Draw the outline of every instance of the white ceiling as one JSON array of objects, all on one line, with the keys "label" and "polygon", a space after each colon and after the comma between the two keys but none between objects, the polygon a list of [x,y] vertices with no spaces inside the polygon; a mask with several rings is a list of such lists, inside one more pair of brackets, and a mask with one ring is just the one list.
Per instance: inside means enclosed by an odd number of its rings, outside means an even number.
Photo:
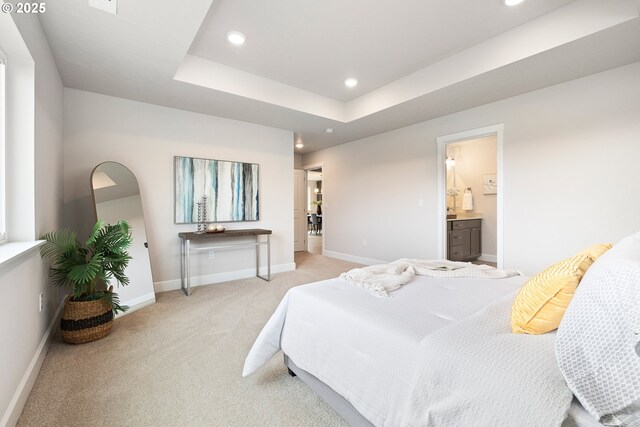
[{"label": "white ceiling", "polygon": [[[191,0],[178,3],[167,0],[119,0],[117,17],[88,7],[86,0],[59,0],[47,4],[47,13],[39,16],[66,86],[146,102],[291,130],[305,142],[305,148],[296,152],[308,152],[365,137],[640,60],[640,0],[530,0],[510,9],[499,0],[428,0],[376,1],[374,8],[364,0],[310,2],[297,0]],[[240,30],[248,36],[246,45],[239,47],[229,45],[223,37],[228,30]],[[351,74],[362,82],[353,91],[345,88],[342,81]],[[336,129],[332,135],[323,132],[328,126]]]},{"label": "white ceiling", "polygon": [[[547,13],[573,0],[531,0],[514,8],[505,7],[500,0],[481,1],[477,0],[375,0],[330,0],[316,1],[282,0],[261,1],[251,0],[227,0],[219,3],[206,18],[200,33],[189,52],[199,57],[337,100],[348,101],[380,87],[510,29]],[[247,43],[241,47],[228,44],[225,35],[229,30],[241,30],[247,37]],[[355,88],[349,90],[343,83],[347,77],[357,77],[360,84]]]}]

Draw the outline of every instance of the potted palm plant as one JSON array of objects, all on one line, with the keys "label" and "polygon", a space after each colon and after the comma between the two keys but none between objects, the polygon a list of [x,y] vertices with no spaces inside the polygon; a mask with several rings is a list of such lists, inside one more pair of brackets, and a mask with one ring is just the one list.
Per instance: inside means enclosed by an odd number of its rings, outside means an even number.
[{"label": "potted palm plant", "polygon": [[69,343],[78,344],[103,338],[110,333],[115,313],[127,311],[128,307],[120,305],[118,295],[112,291],[113,287],[108,284],[114,279],[121,285],[127,285],[129,281],[125,274],[125,270],[131,258],[127,251],[133,241],[127,221],[120,221],[113,226],[98,220],[85,244],[81,243],[73,232],[67,230],[50,232],[40,237],[47,242],[41,247],[41,256],[50,262],[50,275],[52,286],[72,287],[72,293],[68,295],[65,301],[61,323],[61,333],[64,340]]}]

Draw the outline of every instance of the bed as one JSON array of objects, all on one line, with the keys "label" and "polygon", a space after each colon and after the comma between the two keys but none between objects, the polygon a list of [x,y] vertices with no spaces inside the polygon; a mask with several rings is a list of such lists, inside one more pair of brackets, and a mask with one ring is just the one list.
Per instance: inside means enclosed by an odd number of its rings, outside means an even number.
[{"label": "bed", "polygon": [[[517,418],[518,425],[548,425],[583,426],[599,425],[572,397],[555,365],[552,333],[541,336],[516,336],[500,329],[515,294],[527,278],[520,276],[498,279],[464,279],[415,276],[411,281],[385,298],[373,296],[364,290],[347,284],[338,278],[291,288],[258,337],[246,360],[243,375],[250,375],[281,350],[290,373],[306,383],[352,425],[381,426],[428,424],[448,424],[437,420],[456,420],[451,425],[461,425],[478,411],[495,425],[512,425]],[[532,403],[514,407],[507,405],[491,408],[497,398],[506,401],[523,382],[523,393],[552,384],[553,388],[528,397]],[[545,375],[523,373],[521,382],[517,375],[522,358]],[[491,360],[501,348],[508,348],[508,360]],[[453,389],[449,382],[465,383],[463,388]],[[423,400],[430,400],[428,409],[421,406]],[[459,412],[458,407],[467,407],[466,415]],[[490,317],[500,319],[492,323],[485,320]],[[448,348],[451,344],[463,346],[457,349]],[[430,396],[422,396],[423,390],[429,390]],[[486,393],[482,389],[486,377]],[[487,324],[485,329],[475,326]],[[491,334],[490,340],[482,334]],[[545,419],[547,409],[551,415]],[[440,393],[430,393],[440,388]]]}]

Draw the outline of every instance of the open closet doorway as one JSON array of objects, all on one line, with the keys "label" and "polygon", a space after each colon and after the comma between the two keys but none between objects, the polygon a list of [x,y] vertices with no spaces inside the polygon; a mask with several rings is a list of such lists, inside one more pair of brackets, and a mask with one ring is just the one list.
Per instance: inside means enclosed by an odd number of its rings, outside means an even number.
[{"label": "open closet doorway", "polygon": [[502,249],[502,232],[503,228],[502,207],[502,125],[440,137],[437,139],[439,159],[438,173],[439,247],[439,257],[445,259],[486,264],[496,267],[502,267],[503,262]]},{"label": "open closet doorway", "polygon": [[323,171],[321,166],[307,169],[307,222],[308,244],[307,248],[308,252],[322,255],[323,249],[323,218],[324,218],[322,206],[323,202]]}]

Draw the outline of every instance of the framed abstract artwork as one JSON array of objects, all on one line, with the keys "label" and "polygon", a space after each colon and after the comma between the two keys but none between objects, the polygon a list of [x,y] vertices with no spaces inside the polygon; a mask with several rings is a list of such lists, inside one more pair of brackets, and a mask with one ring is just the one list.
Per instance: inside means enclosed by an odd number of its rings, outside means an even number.
[{"label": "framed abstract artwork", "polygon": [[259,221],[259,164],[174,156],[174,220],[176,224],[198,223],[198,204],[206,196],[207,222]]}]

